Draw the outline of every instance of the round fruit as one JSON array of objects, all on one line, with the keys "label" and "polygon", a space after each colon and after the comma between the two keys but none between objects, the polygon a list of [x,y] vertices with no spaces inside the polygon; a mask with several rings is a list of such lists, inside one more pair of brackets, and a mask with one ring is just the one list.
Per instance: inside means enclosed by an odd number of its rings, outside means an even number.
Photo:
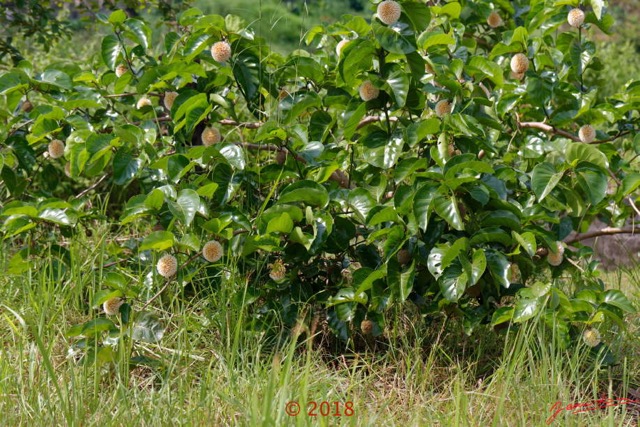
[{"label": "round fruit", "polygon": [[362,100],[366,102],[375,99],[379,96],[379,89],[375,87],[371,81],[367,80],[362,83],[359,89],[359,93]]},{"label": "round fruit", "polygon": [[232,50],[231,52],[231,47],[229,43],[225,41],[221,41],[215,43],[211,48],[211,52],[213,59],[220,63],[225,62],[229,60],[231,56]]},{"label": "round fruit", "polygon": [[371,335],[373,331],[374,325],[374,324],[371,320],[367,319],[366,319],[361,322],[360,328],[361,326],[361,330],[364,335]]},{"label": "round fruit", "polygon": [[579,139],[584,143],[590,143],[594,141],[596,136],[596,132],[595,129],[590,125],[589,124],[582,126],[579,130]]},{"label": "round fruit", "polygon": [[596,347],[601,341],[601,336],[598,330],[593,328],[589,328],[584,331],[582,336],[583,340],[587,346],[592,347]]},{"label": "round fruit", "polygon": [[400,264],[403,265],[410,263],[412,258],[410,252],[406,249],[401,249],[397,254],[397,259]]},{"label": "round fruit", "polygon": [[117,315],[119,312],[120,307],[124,302],[121,298],[117,297],[108,300],[103,303],[103,308],[106,314],[111,316],[112,315]]},{"label": "round fruit", "polygon": [[203,131],[201,135],[202,142],[204,146],[210,146],[216,144],[220,142],[222,138],[220,132],[217,128],[210,127],[206,127]]},{"label": "round fruit", "polygon": [[523,74],[528,70],[529,66],[529,60],[523,53],[518,53],[512,57],[510,64],[513,73],[518,74]]},{"label": "round fruit", "polygon": [[577,28],[581,26],[584,22],[585,18],[585,14],[582,10],[578,8],[574,8],[569,12],[567,16],[567,20],[570,26]]},{"label": "round fruit", "polygon": [[146,97],[143,97],[139,99],[136,105],[137,110],[138,109],[141,109],[146,106],[151,106],[152,104],[150,99]]},{"label": "round fruit", "polygon": [[164,105],[166,109],[170,111],[171,110],[175,100],[178,96],[178,93],[173,91],[169,91],[171,92],[165,92],[164,97]]},{"label": "round fruit", "polygon": [[166,254],[160,258],[157,263],[157,270],[160,275],[166,278],[169,278],[176,274],[178,265],[177,260],[173,255]]},{"label": "round fruit", "polygon": [[49,155],[52,159],[56,159],[60,158],[64,155],[65,145],[61,140],[55,139],[49,143],[48,147],[48,151]]},{"label": "round fruit", "polygon": [[487,24],[492,28],[496,28],[502,25],[503,23],[502,19],[499,14],[495,11],[492,11],[489,15],[487,19]]},{"label": "round fruit", "polygon": [[401,9],[400,5],[396,1],[390,0],[385,0],[378,5],[377,10],[377,14],[379,18],[383,23],[387,25],[391,25],[397,22],[400,17],[401,13]]},{"label": "round fruit", "polygon": [[435,108],[435,112],[437,116],[441,118],[451,113],[452,109],[451,104],[446,100],[441,100],[436,104]]},{"label": "round fruit", "polygon": [[202,251],[202,254],[205,259],[210,262],[216,262],[222,258],[223,252],[223,247],[217,240],[213,240],[206,243],[205,244]]},{"label": "round fruit", "polygon": [[23,102],[23,103],[21,106],[21,111],[27,113],[28,113],[33,110],[33,104],[29,101],[27,100]]},{"label": "round fruit", "polygon": [[119,78],[121,77],[128,72],[128,68],[127,66],[123,64],[120,64],[116,67],[115,72],[116,76]]},{"label": "round fruit", "polygon": [[555,266],[559,266],[562,262],[563,261],[564,249],[562,242],[556,242],[556,251],[550,250],[547,255],[547,261],[550,265]]}]

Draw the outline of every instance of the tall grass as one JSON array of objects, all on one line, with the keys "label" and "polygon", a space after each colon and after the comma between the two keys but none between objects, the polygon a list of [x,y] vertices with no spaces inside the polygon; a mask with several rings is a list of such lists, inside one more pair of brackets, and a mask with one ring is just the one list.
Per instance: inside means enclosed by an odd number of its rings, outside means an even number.
[{"label": "tall grass", "polygon": [[[68,354],[71,342],[64,336],[69,327],[100,314],[88,306],[92,294],[100,288],[107,245],[118,233],[94,229],[91,238],[79,236],[68,243],[72,263],[58,271],[47,267],[55,259],[33,259],[27,271],[0,277],[0,337],[4,343],[0,359],[0,408],[3,425],[236,425],[259,426],[301,425],[422,425],[463,426],[544,425],[556,401],[565,405],[607,397],[624,397],[630,388],[637,387],[640,370],[637,343],[620,336],[617,345],[622,355],[621,364],[612,368],[600,368],[585,345],[563,351],[541,322],[531,322],[518,331],[499,335],[487,328],[468,338],[456,320],[443,318],[431,323],[404,311],[391,321],[397,325],[384,343],[373,343],[358,351],[330,352],[306,336],[283,335],[277,343],[242,327],[249,314],[241,303],[247,281],[240,277],[230,277],[215,291],[188,296],[174,287],[168,297],[154,302],[154,310],[160,314],[167,330],[161,343],[137,345],[135,349],[163,362],[158,369],[139,367],[129,369],[129,352],[118,352],[116,362],[99,368],[75,362]],[[633,425],[629,411],[634,408],[625,405],[581,414],[563,411],[557,415],[554,425]],[[341,416],[313,417],[306,415],[313,403],[330,402],[333,416],[337,402]],[[2,265],[6,266],[17,247],[5,244],[0,255]],[[284,410],[289,401],[299,401],[302,413],[294,417]],[[344,416],[346,402],[353,402],[354,416]],[[637,333],[637,322],[630,323],[632,333]],[[138,310],[143,301],[133,304]]]}]

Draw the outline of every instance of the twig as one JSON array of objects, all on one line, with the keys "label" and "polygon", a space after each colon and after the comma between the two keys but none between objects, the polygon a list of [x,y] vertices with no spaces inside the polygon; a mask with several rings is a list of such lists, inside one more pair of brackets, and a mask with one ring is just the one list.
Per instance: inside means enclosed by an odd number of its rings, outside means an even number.
[{"label": "twig", "polygon": [[166,282],[164,286],[150,299],[144,304],[140,310],[141,311],[142,311],[147,307],[163,293],[167,288],[171,282],[170,278],[169,280],[166,280]]},{"label": "twig", "polygon": [[518,119],[517,123],[519,128],[532,128],[541,130],[546,133],[560,135],[572,140],[576,142],[580,142],[580,138],[564,130],[555,128],[555,127],[542,122],[520,122]]},{"label": "twig", "polygon": [[88,193],[93,190],[99,185],[106,179],[108,175],[106,174],[105,174],[96,182],[86,189],[82,191],[82,192],[75,196],[75,199],[79,199],[84,196]]},{"label": "twig", "polygon": [[601,236],[623,234],[634,234],[638,231],[640,231],[640,228],[636,227],[626,227],[622,228],[614,227],[606,227],[602,229],[577,235],[570,239],[565,241],[565,243],[570,244],[578,242],[584,240]]}]

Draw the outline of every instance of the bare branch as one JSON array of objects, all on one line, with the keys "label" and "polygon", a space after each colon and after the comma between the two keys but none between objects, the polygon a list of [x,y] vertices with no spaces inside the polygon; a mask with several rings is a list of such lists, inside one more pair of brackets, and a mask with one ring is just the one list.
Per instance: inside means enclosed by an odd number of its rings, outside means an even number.
[{"label": "bare branch", "polygon": [[640,231],[640,227],[626,227],[622,228],[614,227],[606,227],[602,229],[576,235],[570,239],[565,241],[565,243],[570,244],[576,243],[584,240],[597,237],[610,235],[627,234],[634,234]]},{"label": "bare branch", "polygon": [[521,128],[532,128],[541,130],[546,133],[551,134],[560,135],[572,140],[576,142],[580,142],[580,138],[566,131],[559,129],[555,128],[555,127],[542,122],[518,122],[518,126]]}]

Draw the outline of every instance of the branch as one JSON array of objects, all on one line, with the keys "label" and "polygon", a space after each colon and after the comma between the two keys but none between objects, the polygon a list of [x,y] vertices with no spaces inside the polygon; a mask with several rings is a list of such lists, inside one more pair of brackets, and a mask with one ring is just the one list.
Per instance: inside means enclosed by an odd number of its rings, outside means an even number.
[{"label": "branch", "polygon": [[555,128],[555,127],[542,122],[520,122],[518,118],[517,125],[521,128],[532,128],[541,130],[546,133],[551,134],[560,135],[572,140],[576,142],[580,142],[580,138],[566,131],[559,129]]},{"label": "branch", "polygon": [[627,227],[623,228],[613,227],[605,227],[605,228],[577,235],[570,239],[565,241],[566,244],[572,244],[584,240],[601,236],[611,235],[626,234],[634,234],[639,231],[640,231],[640,227]]},{"label": "branch", "polygon": [[[517,123],[518,127],[523,128],[532,128],[541,130],[546,133],[550,134],[559,135],[563,136],[575,142],[581,142],[578,136],[576,136],[566,131],[547,124],[543,122],[520,122],[517,115]],[[627,131],[620,131],[615,135],[605,139],[593,141],[588,144],[600,144],[613,141],[632,132],[628,129]]]}]

